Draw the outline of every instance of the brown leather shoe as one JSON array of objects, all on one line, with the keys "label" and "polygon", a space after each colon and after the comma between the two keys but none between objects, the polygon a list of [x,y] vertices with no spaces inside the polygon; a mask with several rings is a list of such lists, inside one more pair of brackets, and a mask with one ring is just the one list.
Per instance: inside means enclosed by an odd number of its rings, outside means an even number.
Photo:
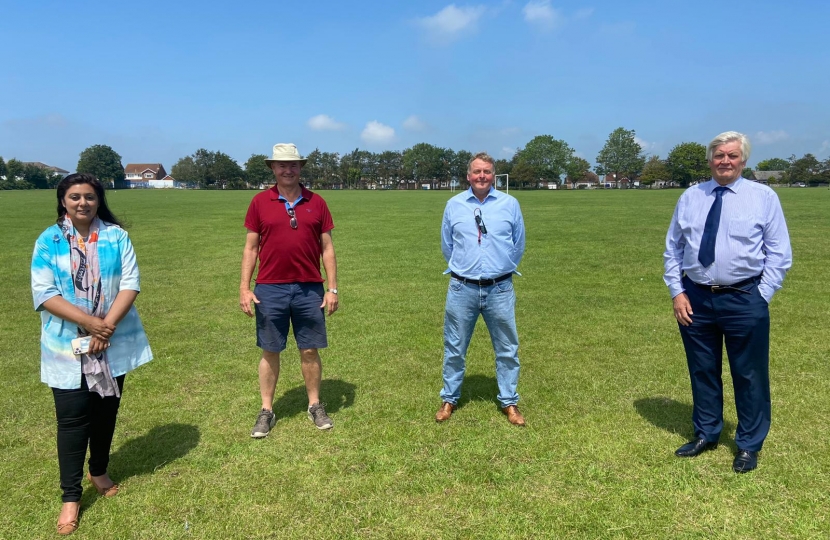
[{"label": "brown leather shoe", "polygon": [[456,408],[456,406],[448,402],[444,402],[439,409],[435,416],[436,422],[443,422],[449,419],[453,413]]},{"label": "brown leather shoe", "polygon": [[93,486],[99,494],[105,497],[112,497],[118,494],[119,488],[118,484],[113,483],[110,487],[106,488],[99,487],[95,481],[90,473],[88,473],[87,477],[89,481]]},{"label": "brown leather shoe", "polygon": [[512,405],[502,408],[502,412],[507,415],[507,418],[510,423],[517,426],[522,426],[522,427],[526,425],[525,420],[516,405]]},{"label": "brown leather shoe", "polygon": [[79,524],[79,520],[80,504],[78,504],[75,512],[74,519],[67,522],[61,523],[60,520],[57,524],[57,535],[69,535],[75,532],[78,528]]}]

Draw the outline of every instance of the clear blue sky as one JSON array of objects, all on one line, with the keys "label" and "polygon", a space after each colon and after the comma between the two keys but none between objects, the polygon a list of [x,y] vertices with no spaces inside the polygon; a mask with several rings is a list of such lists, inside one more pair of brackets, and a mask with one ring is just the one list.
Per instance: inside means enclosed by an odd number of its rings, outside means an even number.
[{"label": "clear blue sky", "polygon": [[127,162],[161,162],[167,168],[199,148],[223,151],[242,163],[253,153],[268,153],[275,142],[295,142],[304,155],[316,147],[328,151],[404,149],[420,142],[508,157],[536,135],[549,134],[564,140],[592,164],[610,132],[619,126],[635,130],[646,152],[664,157],[675,144],[687,141],[707,142],[723,130],[747,132],[754,144],[750,166],[762,159],[812,153],[825,160],[830,154],[830,43],[827,32],[830,4],[827,0],[702,2],[656,1],[487,1],[470,3],[365,1],[241,2],[146,0],[141,2],[0,0],[0,156],[75,169],[80,151],[93,144],[110,144]]}]

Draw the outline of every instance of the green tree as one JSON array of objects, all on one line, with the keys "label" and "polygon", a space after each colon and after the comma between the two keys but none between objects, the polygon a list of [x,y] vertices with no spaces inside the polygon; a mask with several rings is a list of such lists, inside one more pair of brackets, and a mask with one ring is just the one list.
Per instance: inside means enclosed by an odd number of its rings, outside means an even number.
[{"label": "green tree", "polygon": [[[461,150],[452,154],[452,159],[449,168],[449,177],[450,187],[459,187],[465,189],[468,187],[467,174],[469,163],[472,158],[473,154],[466,150]],[[496,174],[505,174],[504,172],[500,172],[498,168],[498,162],[496,162]]]},{"label": "green tree", "polygon": [[742,170],[742,177],[748,179],[754,179],[754,172],[752,168],[748,167],[747,167]]},{"label": "green tree", "polygon": [[362,168],[361,161],[362,155],[359,148],[355,148],[351,153],[343,155],[340,160],[338,173],[341,180],[346,183],[346,188],[351,189],[357,188],[362,175]]},{"label": "green tree", "polygon": [[29,189],[32,187],[25,183],[24,176],[24,164],[17,159],[13,158],[6,163],[6,189]]},{"label": "green tree", "polygon": [[377,164],[376,155],[370,151],[357,149],[352,154],[354,167],[357,169],[358,173],[353,184],[353,188],[365,188],[368,181],[373,181],[377,179]]},{"label": "green tree", "polygon": [[803,182],[807,184],[816,184],[820,182],[821,174],[823,169],[822,165],[814,155],[809,153],[798,159],[791,158],[793,161],[789,168],[784,174],[782,180],[787,183]]},{"label": "green tree", "polygon": [[402,175],[402,153],[397,151],[383,151],[378,157],[378,173],[379,181],[382,185],[390,187],[398,183]]},{"label": "green tree", "polygon": [[217,187],[221,189],[245,189],[248,187],[245,181],[245,175],[242,169],[237,162],[228,155],[218,151],[213,155],[213,164],[210,172]]},{"label": "green tree", "polygon": [[826,160],[821,163],[821,171],[819,175],[819,180],[824,183],[830,183],[830,156]]},{"label": "green tree", "polygon": [[32,164],[26,164],[23,168],[23,177],[24,181],[36,189],[49,189],[50,172],[42,168]]},{"label": "green tree", "polygon": [[192,156],[196,169],[199,180],[199,187],[203,189],[216,189],[216,180],[211,171],[215,161],[215,154],[203,148],[197,150]]},{"label": "green tree", "polygon": [[112,148],[106,145],[94,145],[82,151],[76,168],[77,172],[92,174],[98,178],[101,182],[112,187],[119,188],[123,188],[125,177],[124,168],[121,162],[121,156],[115,152]]},{"label": "green tree", "polygon": [[187,156],[180,159],[174,164],[171,170],[171,175],[179,182],[185,183],[189,187],[197,187],[201,185],[201,180],[198,169],[192,156]]},{"label": "green tree", "polygon": [[525,161],[515,163],[511,173],[509,173],[514,187],[526,187],[536,185],[540,178],[540,174],[539,167],[532,165]]},{"label": "green tree", "polygon": [[649,158],[644,165],[640,178],[641,185],[650,185],[657,181],[667,181],[671,178],[665,161],[660,159],[659,155],[654,155]]},{"label": "green tree", "polygon": [[503,159],[497,159],[495,163],[496,174],[510,174],[514,165],[514,161],[502,158]]},{"label": "green tree", "polygon": [[771,158],[760,162],[756,165],[755,170],[762,171],[786,171],[790,166],[790,162],[784,159],[780,158]]},{"label": "green tree", "polygon": [[567,172],[567,168],[573,156],[573,151],[564,140],[555,139],[550,135],[540,135],[532,139],[523,149],[519,149],[514,158],[515,164],[512,173],[517,176],[519,186],[530,187],[536,187],[538,180],[559,181],[561,175]]},{"label": "green tree", "polygon": [[574,156],[568,164],[566,182],[568,182],[575,186],[578,182],[586,180],[590,172],[590,163],[586,160],[580,157]]},{"label": "green tree", "polygon": [[1,156],[0,158],[0,177],[6,176],[6,164],[3,158]]},{"label": "green tree", "polygon": [[670,179],[685,187],[692,182],[700,181],[709,177],[711,173],[706,158],[706,147],[701,144],[694,142],[679,143],[670,151],[666,161],[666,166],[669,172]]},{"label": "green tree", "polygon": [[[306,187],[312,187],[316,184],[322,184],[322,152],[316,147],[315,150],[306,155],[306,163],[301,170],[301,180]],[[274,180],[273,172],[268,168],[267,169],[271,179],[264,183],[272,183]],[[246,170],[248,165],[246,162]]]},{"label": "green tree", "polygon": [[635,140],[635,130],[626,130],[621,127],[614,130],[609,136],[604,146],[597,156],[598,170],[602,170],[604,174],[613,174],[617,179],[628,178],[632,180],[642,171],[645,161],[640,144]]},{"label": "green tree", "polygon": [[448,153],[446,149],[426,143],[418,143],[412,147],[403,151],[402,160],[403,168],[405,177],[414,178],[419,184],[423,181],[428,181],[431,183],[436,179],[446,178],[449,167]]},{"label": "green tree", "polygon": [[320,158],[320,165],[322,173],[323,181],[325,185],[330,185],[341,182],[342,180],[339,175],[340,154],[333,152],[322,152]]},{"label": "green tree", "polygon": [[274,183],[274,176],[272,171],[265,162],[268,156],[261,154],[252,154],[245,164],[245,178],[250,188],[258,189],[259,185],[268,185]]}]

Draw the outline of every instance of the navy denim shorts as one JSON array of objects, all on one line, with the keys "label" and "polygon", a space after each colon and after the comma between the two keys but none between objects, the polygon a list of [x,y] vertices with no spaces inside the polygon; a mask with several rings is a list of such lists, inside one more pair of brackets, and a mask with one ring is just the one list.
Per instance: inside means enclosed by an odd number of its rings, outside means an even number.
[{"label": "navy denim shorts", "polygon": [[260,303],[254,304],[256,317],[257,339],[257,346],[266,351],[273,352],[282,352],[286,347],[289,328],[289,324],[293,327],[294,335],[298,348],[305,349],[327,347],[324,311],[320,306],[323,304],[324,290],[322,283],[293,283],[289,284],[257,284],[253,291]]}]

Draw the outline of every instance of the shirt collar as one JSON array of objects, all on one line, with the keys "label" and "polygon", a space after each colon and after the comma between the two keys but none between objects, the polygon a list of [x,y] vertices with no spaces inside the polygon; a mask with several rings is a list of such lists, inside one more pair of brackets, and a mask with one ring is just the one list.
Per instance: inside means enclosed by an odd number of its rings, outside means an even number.
[{"label": "shirt collar", "polygon": [[[737,193],[745,180],[742,176],[738,176],[740,177],[733,182],[724,186],[731,191]],[[708,184],[705,188],[707,195],[711,195],[714,191],[714,189],[720,185],[713,177],[708,183]]]},{"label": "shirt collar", "polygon": [[[489,190],[487,196],[485,197],[485,201],[490,198],[497,198],[500,192],[497,191],[493,185]],[[478,200],[476,196],[473,191],[471,186],[467,191],[467,198],[468,202],[471,198]]]},{"label": "shirt collar", "polygon": [[[300,198],[309,201],[312,195],[312,192],[306,188],[303,184],[299,184],[301,189],[301,194]],[[280,195],[276,185],[274,185],[270,190],[270,200],[274,201],[276,200],[280,200]],[[292,203],[295,201],[289,201]]]}]

